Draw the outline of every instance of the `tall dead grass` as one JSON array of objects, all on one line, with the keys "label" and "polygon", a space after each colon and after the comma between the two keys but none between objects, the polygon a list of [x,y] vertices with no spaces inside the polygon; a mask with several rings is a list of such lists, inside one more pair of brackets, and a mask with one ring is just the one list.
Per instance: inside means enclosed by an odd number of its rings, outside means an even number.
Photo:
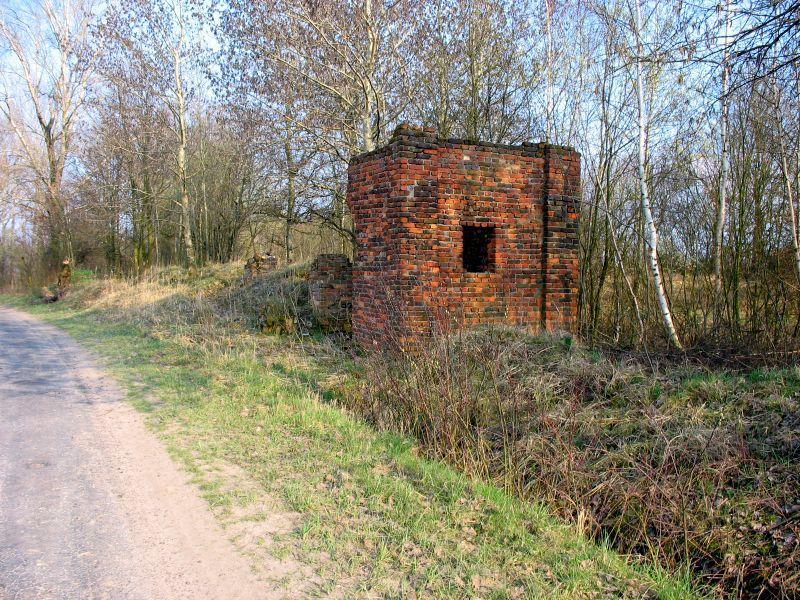
[{"label": "tall dead grass", "polygon": [[568,338],[536,337],[508,329],[486,329],[470,333],[438,334],[413,352],[363,357],[364,384],[347,398],[350,406],[384,428],[403,431],[418,438],[427,452],[478,476],[491,478],[522,497],[543,499],[593,538],[607,540],[620,551],[646,556],[677,570],[689,565],[705,582],[717,585],[721,593],[752,597],[796,597],[800,592],[800,432],[800,368],[763,373],[759,376],[708,372],[698,367],[675,365],[647,368],[634,361],[612,360],[575,346]]}]

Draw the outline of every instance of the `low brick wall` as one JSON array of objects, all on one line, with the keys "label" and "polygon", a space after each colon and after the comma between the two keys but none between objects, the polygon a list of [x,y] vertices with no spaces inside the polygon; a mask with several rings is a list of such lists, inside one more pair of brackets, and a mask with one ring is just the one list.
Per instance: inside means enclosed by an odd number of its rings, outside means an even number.
[{"label": "low brick wall", "polygon": [[243,276],[246,283],[277,269],[278,261],[276,257],[271,255],[266,255],[256,254],[247,260],[244,267],[244,271]]},{"label": "low brick wall", "polygon": [[324,329],[350,331],[353,287],[352,282],[352,266],[348,257],[342,254],[323,254],[316,258],[311,267],[308,280],[310,300],[315,319]]}]

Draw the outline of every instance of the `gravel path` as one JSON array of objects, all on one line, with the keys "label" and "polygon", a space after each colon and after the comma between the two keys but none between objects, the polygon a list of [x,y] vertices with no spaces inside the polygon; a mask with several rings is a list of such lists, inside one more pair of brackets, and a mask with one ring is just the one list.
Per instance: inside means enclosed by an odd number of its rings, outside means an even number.
[{"label": "gravel path", "polygon": [[158,599],[201,598],[272,598],[271,589],[253,575],[246,559],[237,553],[184,473],[172,461],[161,444],[144,426],[141,416],[125,402],[119,388],[99,371],[91,359],[68,335],[21,312],[0,307],[0,598],[19,599],[125,598]]}]

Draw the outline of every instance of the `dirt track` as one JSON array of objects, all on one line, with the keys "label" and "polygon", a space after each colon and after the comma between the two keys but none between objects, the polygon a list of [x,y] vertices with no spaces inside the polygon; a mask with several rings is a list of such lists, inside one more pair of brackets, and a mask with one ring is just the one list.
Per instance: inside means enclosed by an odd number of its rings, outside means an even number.
[{"label": "dirt track", "polygon": [[141,598],[145,599],[212,598],[262,598],[274,595],[252,574],[246,559],[237,553],[184,473],[172,462],[162,445],[144,426],[141,416],[122,399],[122,393],[66,334],[17,311],[0,308],[0,598]]}]

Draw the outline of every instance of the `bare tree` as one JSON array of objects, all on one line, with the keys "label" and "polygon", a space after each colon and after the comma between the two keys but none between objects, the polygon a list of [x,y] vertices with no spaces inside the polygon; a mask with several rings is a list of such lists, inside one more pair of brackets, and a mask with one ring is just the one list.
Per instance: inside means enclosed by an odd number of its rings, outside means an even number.
[{"label": "bare tree", "polygon": [[111,71],[124,69],[126,65],[135,65],[135,70],[143,79],[130,84],[143,86],[146,94],[158,99],[172,116],[171,123],[174,139],[174,172],[180,188],[177,201],[181,212],[181,238],[186,261],[190,267],[195,267],[197,263],[192,235],[192,202],[189,194],[187,156],[189,99],[191,87],[186,72],[197,67],[198,47],[195,40],[189,40],[190,29],[199,27],[198,17],[192,10],[192,3],[188,0],[136,0],[117,3],[110,8],[101,30],[108,53],[106,60]]},{"label": "bare tree", "polygon": [[723,289],[722,250],[724,230],[727,208],[727,190],[729,167],[728,131],[729,107],[729,81],[731,70],[728,42],[730,36],[731,18],[730,0],[726,0],[724,8],[724,31],[723,36],[724,44],[723,57],[721,67],[721,89],[720,138],[721,155],[716,217],[713,238],[715,292],[717,300],[721,299]]},{"label": "bare tree", "polygon": [[[780,162],[780,168],[786,193],[786,199],[788,207],[788,216],[790,224],[791,245],[793,250],[795,267],[798,280],[800,284],[800,225],[797,220],[800,215],[800,205],[796,206],[798,193],[796,186],[797,180],[797,175],[793,176],[790,164],[791,156],[788,148],[787,137],[784,127],[784,117],[781,105],[782,103],[780,88],[776,82],[773,86],[774,91],[775,121],[777,125],[777,133]],[[796,143],[794,158],[800,170],[800,139]],[[800,88],[800,76],[798,76],[796,88]]]},{"label": "bare tree", "polygon": [[546,109],[545,142],[551,142],[554,138],[554,114],[555,110],[554,87],[553,15],[554,11],[554,0],[544,0],[545,4],[545,33],[546,45],[545,58],[545,76],[546,82],[545,101]]},{"label": "bare tree", "polygon": [[42,199],[37,208],[46,228],[48,261],[53,265],[65,256],[73,256],[67,206],[62,187],[65,168],[74,148],[76,126],[86,99],[89,84],[95,65],[96,54],[89,51],[86,44],[93,17],[92,2],[80,0],[57,2],[44,0],[26,12],[7,9],[0,16],[0,41],[10,56],[3,64],[3,87],[0,111],[16,136],[28,167],[34,175]]},{"label": "bare tree", "polygon": [[443,137],[462,137],[498,142],[520,141],[528,138],[530,126],[531,96],[538,73],[531,61],[532,36],[527,2],[509,4],[475,0],[467,2],[449,2],[440,0],[425,5],[425,16],[416,32],[419,42],[414,48],[412,63],[415,68],[412,76],[416,86],[422,93],[414,93],[411,99],[413,120],[435,126]]},{"label": "bare tree", "polygon": [[20,177],[20,166],[15,158],[15,147],[17,143],[12,133],[3,126],[0,130],[0,180],[0,285],[8,285],[12,287],[18,285],[20,267],[17,254],[19,232],[18,225],[22,220],[19,214],[18,197],[23,191],[24,185],[24,178]]},{"label": "bare tree", "polygon": [[[367,0],[347,4],[325,1],[311,4],[294,0],[263,0],[256,2],[234,0],[226,4],[219,18],[219,36],[226,41],[220,54],[222,71],[218,88],[238,91],[237,99],[268,119],[279,123],[268,146],[279,148],[294,190],[288,197],[294,197],[302,180],[309,210],[340,234],[343,247],[347,246],[352,235],[345,204],[344,174],[347,162],[352,155],[371,150],[384,141],[409,101],[408,58],[416,19],[407,2],[386,3]],[[293,140],[303,140],[302,152],[295,146],[288,155],[283,144],[287,131]],[[291,86],[292,100],[287,102],[283,86]]]},{"label": "bare tree", "polygon": [[785,70],[793,71],[800,56],[800,0],[750,0],[739,3],[738,12],[737,32],[727,40],[726,50],[736,57],[749,62],[754,66],[750,76],[754,79],[781,73]]},{"label": "bare tree", "polygon": [[[269,81],[265,79],[281,71],[292,73],[298,91],[309,100],[304,111],[296,115],[301,128],[317,131],[319,142],[346,158],[355,153],[371,150],[386,134],[386,129],[402,107],[402,100],[397,103],[405,87],[403,76],[403,55],[411,22],[404,2],[387,4],[366,0],[346,5],[325,1],[312,4],[290,0],[275,0],[255,2],[237,0],[229,3],[222,19],[224,33],[230,41],[227,58],[241,70],[238,74],[228,71],[228,75],[243,77],[257,94],[267,91]],[[245,55],[251,63],[245,65],[240,59]]]}]

